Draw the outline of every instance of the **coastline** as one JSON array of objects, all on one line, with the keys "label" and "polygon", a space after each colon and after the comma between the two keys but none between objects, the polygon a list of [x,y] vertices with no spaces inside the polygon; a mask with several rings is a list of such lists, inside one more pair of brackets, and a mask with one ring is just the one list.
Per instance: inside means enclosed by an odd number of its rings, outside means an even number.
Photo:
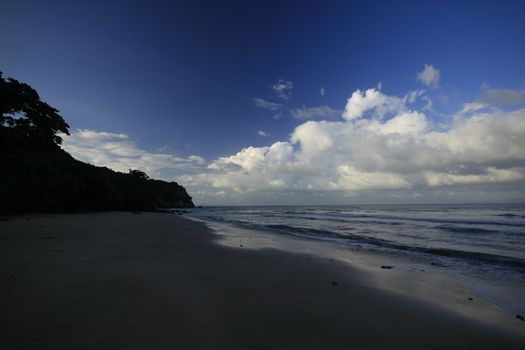
[{"label": "coastline", "polygon": [[[345,259],[334,248],[330,259],[312,243],[289,237],[272,237],[272,245],[264,246],[251,235],[217,235],[204,224],[174,215],[155,213],[136,214],[115,212],[110,213],[34,216],[0,222],[1,258],[0,302],[3,313],[0,326],[0,347],[13,349],[71,347],[98,348],[159,348],[176,347],[197,349],[216,348],[244,349],[299,348],[477,348],[521,348],[525,343],[525,324],[483,300],[468,300],[464,287],[451,278],[431,273],[419,274],[417,279],[398,268],[384,269],[358,252],[351,252],[353,260]],[[288,249],[299,245],[299,250]]]}]

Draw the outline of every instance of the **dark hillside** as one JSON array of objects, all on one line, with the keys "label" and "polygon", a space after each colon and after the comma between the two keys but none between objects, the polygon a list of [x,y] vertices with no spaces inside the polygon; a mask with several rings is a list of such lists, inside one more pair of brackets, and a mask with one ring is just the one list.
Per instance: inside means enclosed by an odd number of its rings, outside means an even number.
[{"label": "dark hillside", "polygon": [[5,80],[0,74],[0,212],[9,213],[81,211],[131,210],[149,210],[158,207],[194,207],[191,198],[183,187],[176,183],[150,179],[142,171],[132,170],[128,173],[115,172],[107,168],[95,166],[76,160],[60,148],[61,138],[57,135],[61,132],[68,133],[68,126],[56,110],[40,100],[36,91],[27,85],[12,79]]}]

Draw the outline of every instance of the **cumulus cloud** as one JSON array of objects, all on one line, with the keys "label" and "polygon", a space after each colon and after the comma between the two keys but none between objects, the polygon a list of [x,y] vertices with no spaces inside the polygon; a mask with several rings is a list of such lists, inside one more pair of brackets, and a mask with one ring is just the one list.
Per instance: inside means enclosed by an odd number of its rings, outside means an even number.
[{"label": "cumulus cloud", "polygon": [[271,102],[261,98],[254,98],[251,100],[255,103],[254,104],[256,107],[272,111],[275,111],[281,108],[282,104]]},{"label": "cumulus cloud", "polygon": [[[307,121],[296,127],[288,140],[280,141],[266,147],[247,147],[235,154],[217,159],[208,165],[215,173],[197,175],[192,180],[194,185],[203,184],[224,191],[223,195],[240,196],[265,193],[296,195],[308,190],[310,194],[322,194],[334,199],[333,193],[344,193],[354,195],[376,191],[406,195],[434,191],[447,186],[465,191],[465,186],[483,185],[486,192],[488,184],[522,183],[525,179],[525,109],[508,112],[496,111],[451,119],[447,128],[436,127],[424,112],[409,108],[410,101],[420,95],[412,94],[402,97],[388,96],[375,89],[356,91],[349,99],[344,118],[336,121]],[[458,191],[449,189],[449,197]]]},{"label": "cumulus cloud", "polygon": [[273,85],[272,88],[274,92],[278,97],[282,99],[287,100],[291,97],[293,88],[293,82],[284,80],[279,78],[278,82]]},{"label": "cumulus cloud", "polygon": [[438,86],[440,79],[440,71],[432,65],[426,64],[425,63],[423,70],[417,74],[417,79],[425,85],[430,87],[435,88]]},{"label": "cumulus cloud", "polygon": [[367,91],[356,90],[347,101],[343,116],[347,120],[363,117],[368,112],[372,113],[374,117],[381,118],[385,117],[386,115],[403,111],[407,109],[407,104],[414,102],[417,97],[423,93],[420,91],[413,91],[403,97],[388,96],[382,93],[378,87],[365,90]]},{"label": "cumulus cloud", "polygon": [[312,107],[308,108],[304,107],[295,109],[290,112],[292,116],[297,119],[301,119],[306,120],[304,119],[323,118],[328,118],[336,116],[341,115],[341,111],[336,110],[329,107],[330,106],[322,105],[324,106]]}]

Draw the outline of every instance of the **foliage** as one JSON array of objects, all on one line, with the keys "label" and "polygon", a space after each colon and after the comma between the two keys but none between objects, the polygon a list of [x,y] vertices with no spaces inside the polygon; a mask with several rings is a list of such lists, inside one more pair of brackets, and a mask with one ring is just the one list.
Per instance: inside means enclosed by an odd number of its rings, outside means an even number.
[{"label": "foliage", "polygon": [[27,84],[23,83],[11,78],[4,79],[0,70],[0,126],[12,128],[18,136],[25,138],[27,142],[31,142],[46,146],[59,145],[62,140],[58,133],[63,133],[69,135],[69,126],[59,114],[57,110],[41,100],[37,92]]}]

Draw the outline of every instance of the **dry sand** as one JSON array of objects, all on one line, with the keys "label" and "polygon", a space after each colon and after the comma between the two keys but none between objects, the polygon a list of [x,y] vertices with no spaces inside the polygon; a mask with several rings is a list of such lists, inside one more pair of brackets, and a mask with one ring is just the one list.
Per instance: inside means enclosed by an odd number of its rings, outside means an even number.
[{"label": "dry sand", "polygon": [[391,292],[372,283],[365,272],[348,264],[280,250],[233,248],[216,244],[216,236],[203,224],[168,214],[100,213],[16,218],[0,222],[0,349],[317,349],[525,349],[525,328],[516,320],[517,327],[506,329],[475,320],[418,297]]}]

